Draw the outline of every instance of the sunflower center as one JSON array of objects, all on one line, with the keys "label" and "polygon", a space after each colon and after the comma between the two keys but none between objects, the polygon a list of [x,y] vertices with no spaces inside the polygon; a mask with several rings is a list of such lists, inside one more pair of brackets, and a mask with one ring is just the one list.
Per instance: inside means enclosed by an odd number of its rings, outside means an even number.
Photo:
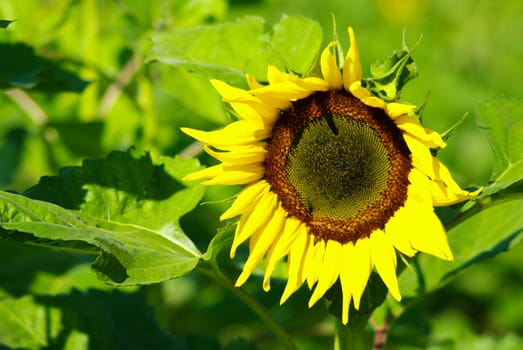
[{"label": "sunflower center", "polygon": [[353,96],[342,91],[316,92],[305,99],[294,102],[290,108],[282,112],[274,127],[267,154],[265,177],[280,200],[283,207],[289,214],[302,220],[317,239],[327,240],[332,239],[342,243],[353,242],[368,236],[376,229],[382,229],[390,218],[404,203],[407,197],[408,177],[411,167],[410,152],[399,129],[382,109],[367,106]]},{"label": "sunflower center", "polygon": [[346,220],[352,218],[380,198],[383,190],[387,186],[388,171],[390,167],[387,150],[383,145],[380,138],[368,124],[350,119],[337,115],[326,115],[310,122],[303,131],[288,155],[285,169],[290,182],[297,191],[301,202],[310,214],[316,217],[327,217],[338,220]]}]

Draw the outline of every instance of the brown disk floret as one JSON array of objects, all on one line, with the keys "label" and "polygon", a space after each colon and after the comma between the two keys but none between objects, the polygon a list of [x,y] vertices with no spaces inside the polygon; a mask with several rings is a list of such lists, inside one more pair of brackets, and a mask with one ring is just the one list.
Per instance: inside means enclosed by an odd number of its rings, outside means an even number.
[{"label": "brown disk floret", "polygon": [[296,217],[307,225],[310,232],[319,240],[335,240],[341,243],[355,242],[359,239],[367,237],[376,229],[382,229],[390,218],[407,200],[408,175],[412,168],[410,152],[399,129],[382,109],[367,106],[355,97],[341,90],[339,91],[317,92],[304,99],[292,103],[290,108],[282,112],[273,129],[265,164],[265,178],[271,186],[272,191],[277,194],[283,207],[291,217]]}]

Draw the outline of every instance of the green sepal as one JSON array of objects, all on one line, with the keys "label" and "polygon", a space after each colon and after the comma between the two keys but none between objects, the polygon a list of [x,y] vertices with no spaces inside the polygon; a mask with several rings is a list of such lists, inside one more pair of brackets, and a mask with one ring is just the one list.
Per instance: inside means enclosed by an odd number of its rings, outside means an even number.
[{"label": "green sepal", "polygon": [[404,34],[402,49],[393,52],[393,54],[382,62],[379,61],[371,65],[371,78],[367,78],[362,81],[362,85],[370,90],[371,93],[387,102],[397,101],[399,99],[401,90],[406,83],[419,75],[417,67],[411,55],[421,40],[421,37],[415,44],[413,48],[409,48],[406,43]]}]

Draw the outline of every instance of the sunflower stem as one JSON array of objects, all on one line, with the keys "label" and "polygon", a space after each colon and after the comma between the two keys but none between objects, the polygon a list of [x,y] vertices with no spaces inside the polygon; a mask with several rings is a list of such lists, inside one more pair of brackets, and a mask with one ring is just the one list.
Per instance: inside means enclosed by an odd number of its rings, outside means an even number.
[{"label": "sunflower stem", "polygon": [[336,318],[335,321],[335,335],[334,350],[369,350],[365,343],[363,334],[364,330],[364,326],[358,325],[351,325],[350,323],[347,325],[343,325],[341,321]]},{"label": "sunflower stem", "polygon": [[271,316],[267,309],[243,289],[235,286],[214,264],[210,264],[210,269],[201,265],[198,265],[197,270],[214,280],[224,287],[243,302],[245,304],[253,311],[286,349],[291,350],[297,350],[297,348],[288,332]]},{"label": "sunflower stem", "polygon": [[448,222],[444,224],[446,230],[449,231],[453,228],[457,226],[464,221],[477,214],[484,210],[485,210],[496,205],[502,204],[508,201],[515,200],[523,198],[523,194],[515,192],[517,193],[495,193],[492,195],[481,199],[474,202],[474,204],[466,210],[462,212],[454,217]]}]

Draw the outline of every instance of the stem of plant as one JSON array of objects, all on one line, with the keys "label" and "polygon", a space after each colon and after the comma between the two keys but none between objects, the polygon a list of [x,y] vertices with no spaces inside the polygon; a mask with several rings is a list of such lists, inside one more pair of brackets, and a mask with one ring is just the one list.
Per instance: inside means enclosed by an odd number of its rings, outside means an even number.
[{"label": "stem of plant", "polygon": [[387,322],[380,327],[375,329],[375,332],[373,344],[373,350],[380,350],[384,349],[384,346],[387,338],[387,334],[389,325],[389,323]]},{"label": "stem of plant", "polygon": [[231,282],[218,268],[211,264],[210,263],[211,268],[210,269],[203,267],[200,264],[196,269],[214,280],[224,287],[237,297],[251,309],[260,319],[274,335],[287,350],[297,350],[297,348],[288,332],[278,323],[274,319],[263,305],[262,305],[254,298],[242,289],[234,286]]},{"label": "stem of plant", "polygon": [[495,194],[477,201],[474,205],[469,208],[456,216],[451,220],[445,224],[447,232],[467,219],[479,213],[484,210],[496,205],[504,203],[511,200],[520,199],[523,197],[521,193],[511,194]]}]

